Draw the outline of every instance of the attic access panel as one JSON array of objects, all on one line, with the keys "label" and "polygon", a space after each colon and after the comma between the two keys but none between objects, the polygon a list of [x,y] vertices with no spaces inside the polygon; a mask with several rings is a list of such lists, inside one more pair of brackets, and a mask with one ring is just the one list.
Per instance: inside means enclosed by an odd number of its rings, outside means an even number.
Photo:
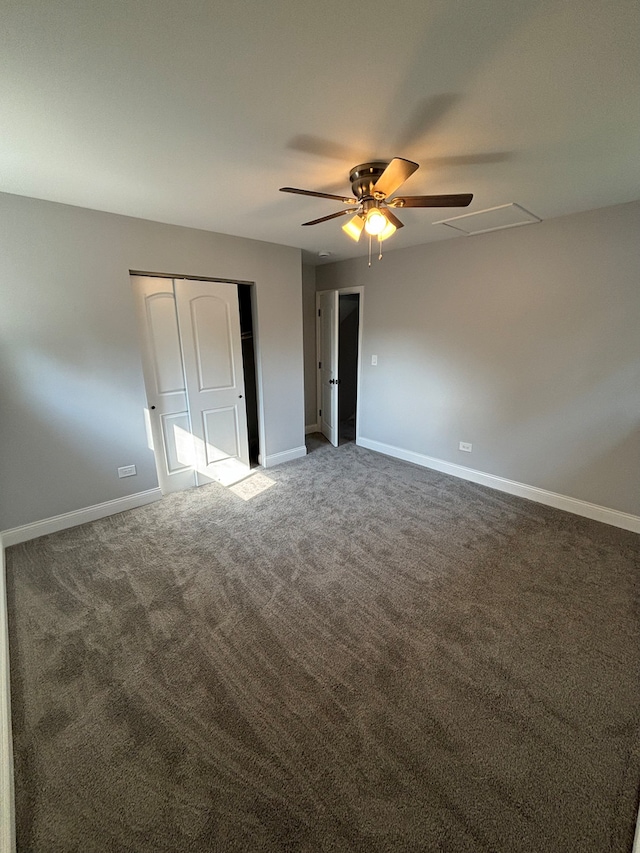
[{"label": "attic access panel", "polygon": [[516,203],[511,203],[438,221],[432,224],[442,224],[468,235],[474,235],[502,229],[541,222],[542,220]]}]

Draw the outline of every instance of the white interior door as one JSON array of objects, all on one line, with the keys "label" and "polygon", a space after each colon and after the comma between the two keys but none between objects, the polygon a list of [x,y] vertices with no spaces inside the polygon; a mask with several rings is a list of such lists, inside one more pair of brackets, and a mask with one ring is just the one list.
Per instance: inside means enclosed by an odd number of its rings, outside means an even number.
[{"label": "white interior door", "polygon": [[193,468],[194,456],[188,405],[174,293],[173,280],[141,276],[132,276],[142,344],[143,370],[148,401],[148,420],[157,464],[159,484],[164,494],[192,487],[196,484],[195,473]]},{"label": "white interior door", "polygon": [[334,446],[338,446],[338,355],[339,323],[338,290],[322,291],[317,294],[317,302],[320,314],[318,320],[318,339],[320,383],[319,403],[320,415],[320,430]]},{"label": "white interior door", "polygon": [[198,484],[214,480],[229,484],[250,474],[247,422],[237,285],[229,283],[187,280],[175,280],[176,303],[195,453],[195,463]]}]

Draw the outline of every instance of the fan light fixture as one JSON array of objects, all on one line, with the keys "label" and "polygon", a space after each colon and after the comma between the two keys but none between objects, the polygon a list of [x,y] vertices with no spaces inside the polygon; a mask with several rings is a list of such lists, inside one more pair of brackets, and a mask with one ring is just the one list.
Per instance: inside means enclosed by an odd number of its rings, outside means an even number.
[{"label": "fan light fixture", "polygon": [[[370,212],[366,218],[359,214],[357,214],[342,227],[343,232],[356,242],[360,239],[363,230],[371,236],[377,236],[378,241],[382,241],[393,235],[397,229],[395,225],[387,219],[383,212],[376,209],[376,216],[372,217]],[[371,231],[370,223],[373,218],[375,228],[380,224],[377,220],[383,220],[383,225],[382,230],[378,232]]]}]

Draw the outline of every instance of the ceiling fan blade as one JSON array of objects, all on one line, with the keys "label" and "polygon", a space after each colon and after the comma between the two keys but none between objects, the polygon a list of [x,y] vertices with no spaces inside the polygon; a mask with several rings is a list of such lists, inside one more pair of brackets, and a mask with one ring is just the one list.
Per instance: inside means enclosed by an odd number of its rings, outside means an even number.
[{"label": "ceiling fan blade", "polygon": [[403,223],[393,214],[391,210],[385,208],[384,214],[388,221],[394,225],[396,229],[403,227]]},{"label": "ceiling fan blade", "polygon": [[357,162],[358,158],[362,159],[362,149],[353,148],[338,142],[331,141],[323,138],[305,134],[296,136],[289,141],[286,147],[308,154],[349,162]]},{"label": "ceiling fan blade", "polygon": [[[407,150],[415,146],[429,133],[433,133],[434,130],[461,99],[461,95],[457,93],[442,93],[421,100],[417,103],[409,119],[396,140],[397,150]],[[421,163],[424,167],[424,158]]]},{"label": "ceiling fan blade", "polygon": [[387,203],[390,207],[397,208],[430,208],[453,207],[465,207],[469,205],[473,198],[473,194],[446,194],[444,195],[410,196],[406,197],[397,197]]},{"label": "ceiling fan blade", "polygon": [[454,167],[472,165],[477,165],[499,163],[513,159],[515,153],[508,151],[498,151],[496,152],[490,152],[462,155],[447,155],[424,158],[422,158],[422,166],[426,166],[434,169],[445,167]]},{"label": "ceiling fan blade", "polygon": [[301,189],[290,187],[283,187],[278,191],[328,199],[339,201],[348,204],[353,204],[355,200],[352,196],[351,198],[326,193]]},{"label": "ceiling fan blade", "polygon": [[303,226],[313,225],[345,215],[356,212],[359,208],[354,207],[337,212],[308,222],[302,223]]},{"label": "ceiling fan blade", "polygon": [[388,165],[376,183],[373,189],[375,193],[380,193],[384,198],[390,195],[396,190],[419,168],[418,164],[411,161],[400,158],[394,158]]}]

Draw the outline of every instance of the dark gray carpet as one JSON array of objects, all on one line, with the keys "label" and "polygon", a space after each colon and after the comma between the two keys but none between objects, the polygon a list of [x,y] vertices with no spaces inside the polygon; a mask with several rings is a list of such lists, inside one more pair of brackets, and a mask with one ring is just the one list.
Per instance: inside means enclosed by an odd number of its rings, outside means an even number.
[{"label": "dark gray carpet", "polygon": [[217,485],[171,496],[162,502],[8,549],[8,572],[19,851],[34,853],[257,851],[403,851],[597,853],[631,850],[640,776],[640,623],[637,611],[640,537],[374,454],[350,444],[334,450],[316,439],[309,457],[260,474],[274,483],[247,501]]}]

